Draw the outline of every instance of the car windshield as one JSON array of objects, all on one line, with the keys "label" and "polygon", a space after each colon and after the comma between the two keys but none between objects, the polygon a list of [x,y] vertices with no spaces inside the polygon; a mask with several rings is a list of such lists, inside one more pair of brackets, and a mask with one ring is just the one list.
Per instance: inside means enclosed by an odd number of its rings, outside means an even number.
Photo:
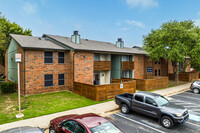
[{"label": "car windshield", "polygon": [[121,131],[115,126],[110,122],[105,122],[107,123],[104,123],[95,127],[94,127],[90,129],[92,133],[120,133]]},{"label": "car windshield", "polygon": [[155,99],[157,104],[160,106],[163,106],[169,103],[169,102],[165,97],[161,96],[159,96],[159,97]]}]

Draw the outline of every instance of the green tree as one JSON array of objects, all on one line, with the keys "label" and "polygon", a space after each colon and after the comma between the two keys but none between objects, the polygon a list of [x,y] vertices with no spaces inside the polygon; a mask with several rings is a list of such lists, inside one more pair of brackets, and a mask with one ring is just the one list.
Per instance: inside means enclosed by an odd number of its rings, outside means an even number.
[{"label": "green tree", "polygon": [[32,35],[32,31],[29,29],[25,29],[25,30],[17,24],[14,22],[12,23],[3,16],[1,15],[1,11],[0,13],[0,64],[3,65],[4,65],[5,52],[8,47],[9,43],[10,43],[11,37],[8,35],[13,34],[18,34],[31,36]]},{"label": "green tree", "polygon": [[177,75],[179,71],[177,66],[179,62],[186,62],[185,56],[190,57],[190,63],[195,64],[194,66],[199,66],[200,64],[200,31],[199,27],[195,26],[193,21],[183,21],[179,22],[175,20],[176,21],[172,21],[165,23],[163,23],[159,29],[153,30],[146,36],[144,36],[144,47],[142,48],[148,52],[148,56],[152,59],[159,61],[161,57],[162,58],[166,58],[170,61],[172,61],[173,69],[173,76],[175,81],[177,81]]}]

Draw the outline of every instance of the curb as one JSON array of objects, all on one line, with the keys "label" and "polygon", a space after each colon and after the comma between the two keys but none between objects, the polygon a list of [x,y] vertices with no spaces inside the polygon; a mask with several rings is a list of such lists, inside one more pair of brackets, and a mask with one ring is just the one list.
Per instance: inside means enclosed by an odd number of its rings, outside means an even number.
[{"label": "curb", "polygon": [[188,87],[187,89],[183,89],[175,92],[163,95],[164,96],[171,96],[176,94],[181,93],[185,91],[190,90]]}]

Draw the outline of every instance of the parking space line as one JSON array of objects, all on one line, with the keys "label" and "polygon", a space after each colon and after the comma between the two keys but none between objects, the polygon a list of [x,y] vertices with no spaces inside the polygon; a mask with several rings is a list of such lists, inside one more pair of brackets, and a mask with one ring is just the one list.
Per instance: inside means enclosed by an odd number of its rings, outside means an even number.
[{"label": "parking space line", "polygon": [[199,98],[190,97],[186,96],[178,95],[174,95],[177,96],[187,98],[192,99],[199,100]]},{"label": "parking space line", "polygon": [[189,106],[185,105],[183,106],[189,108],[194,107],[198,107],[200,106],[191,105],[187,105]]},{"label": "parking space line", "polygon": [[172,102],[176,104],[191,104],[189,103],[185,103],[181,102],[183,103],[177,102],[179,103],[176,102]]},{"label": "parking space line", "polygon": [[200,113],[193,110],[187,110],[189,111],[189,115],[190,114],[200,115]]},{"label": "parking space line", "polygon": [[198,105],[195,103],[191,103],[187,101],[183,101],[175,99],[172,99],[178,102],[187,102],[188,104],[197,105],[195,106],[200,107],[200,105]]},{"label": "parking space line", "polygon": [[132,119],[131,119],[119,114],[113,114],[123,118],[133,122],[144,126],[154,130],[161,133],[165,133],[165,132],[157,129],[145,124]]},{"label": "parking space line", "polygon": [[200,125],[193,123],[187,121],[186,123],[199,127],[200,127]]}]

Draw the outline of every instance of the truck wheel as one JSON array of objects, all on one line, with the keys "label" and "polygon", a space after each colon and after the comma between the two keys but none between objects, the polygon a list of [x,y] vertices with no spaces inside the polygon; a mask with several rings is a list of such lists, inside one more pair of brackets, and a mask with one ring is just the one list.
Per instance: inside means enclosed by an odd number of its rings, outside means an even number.
[{"label": "truck wheel", "polygon": [[129,108],[126,104],[122,104],[120,108],[122,113],[127,114],[129,113]]},{"label": "truck wheel", "polygon": [[199,89],[195,88],[194,87],[193,91],[196,95],[197,94],[199,93]]},{"label": "truck wheel", "polygon": [[174,122],[173,121],[170,117],[166,116],[164,116],[161,118],[161,122],[162,126],[169,129],[173,127],[174,126]]}]

